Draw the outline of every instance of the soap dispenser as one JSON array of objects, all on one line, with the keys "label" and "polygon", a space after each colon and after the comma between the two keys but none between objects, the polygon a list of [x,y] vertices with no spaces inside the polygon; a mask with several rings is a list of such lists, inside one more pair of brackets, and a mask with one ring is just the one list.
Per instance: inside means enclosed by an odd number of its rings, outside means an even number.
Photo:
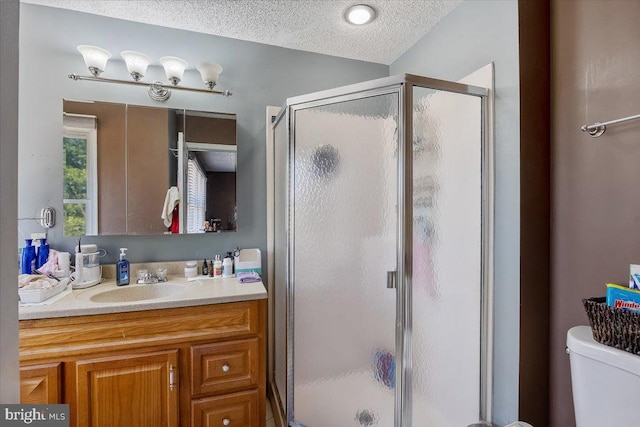
[{"label": "soap dispenser", "polygon": [[125,259],[127,248],[120,248],[120,258],[116,266],[116,283],[118,286],[129,285],[130,281],[130,265],[129,261]]}]

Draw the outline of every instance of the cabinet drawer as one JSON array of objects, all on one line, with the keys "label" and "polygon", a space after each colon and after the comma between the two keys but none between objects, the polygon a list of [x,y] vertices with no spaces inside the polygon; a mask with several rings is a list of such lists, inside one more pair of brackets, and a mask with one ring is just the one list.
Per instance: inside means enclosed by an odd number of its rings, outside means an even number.
[{"label": "cabinet drawer", "polygon": [[44,365],[26,366],[20,368],[20,392],[22,404],[54,404],[61,403],[61,394],[60,390],[61,382],[60,377],[61,363],[53,363]]},{"label": "cabinet drawer", "polygon": [[258,338],[220,343],[191,346],[192,386],[192,395],[227,391],[256,385],[258,380],[259,355]]},{"label": "cabinet drawer", "polygon": [[242,392],[213,397],[192,401],[192,427],[259,427],[258,410],[258,391],[256,390]]}]

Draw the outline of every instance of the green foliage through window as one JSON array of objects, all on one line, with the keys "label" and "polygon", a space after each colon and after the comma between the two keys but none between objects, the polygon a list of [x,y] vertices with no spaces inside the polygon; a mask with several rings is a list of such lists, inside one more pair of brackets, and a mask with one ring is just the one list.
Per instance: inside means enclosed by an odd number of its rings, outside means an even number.
[{"label": "green foliage through window", "polygon": [[[75,138],[63,137],[63,189],[64,199],[86,200],[88,196],[87,151],[87,139],[83,138]],[[64,203],[64,232],[66,236],[86,235],[86,204],[82,203]]]},{"label": "green foliage through window", "polygon": [[86,234],[86,205],[77,203],[64,203],[64,234],[67,236],[77,236]]}]

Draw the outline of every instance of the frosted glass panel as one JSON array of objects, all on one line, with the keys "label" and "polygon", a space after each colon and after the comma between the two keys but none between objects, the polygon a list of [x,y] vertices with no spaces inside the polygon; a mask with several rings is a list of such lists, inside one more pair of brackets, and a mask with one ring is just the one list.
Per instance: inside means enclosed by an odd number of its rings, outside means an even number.
[{"label": "frosted glass panel", "polygon": [[414,186],[413,205],[414,212],[412,301],[413,313],[413,427],[459,427],[478,422],[480,405],[481,262],[481,164],[482,134],[480,97],[414,88],[413,155]]},{"label": "frosted glass panel", "polygon": [[279,397],[282,405],[286,408],[287,342],[287,249],[288,245],[287,236],[288,160],[287,127],[287,120],[283,117],[274,129],[274,168],[275,172],[274,181],[274,242],[275,246],[274,263],[274,305],[274,365],[274,375]]},{"label": "frosted glass panel", "polygon": [[294,419],[308,427],[380,426],[387,427],[394,425],[395,308],[396,291],[386,287],[387,271],[396,270],[398,111],[398,95],[394,93],[296,111],[295,115],[294,298],[295,323],[294,334]]}]

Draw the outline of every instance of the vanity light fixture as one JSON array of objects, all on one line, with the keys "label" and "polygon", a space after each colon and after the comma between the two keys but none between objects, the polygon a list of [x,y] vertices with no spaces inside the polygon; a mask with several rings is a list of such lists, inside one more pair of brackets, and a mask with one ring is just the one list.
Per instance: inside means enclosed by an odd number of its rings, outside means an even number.
[{"label": "vanity light fixture", "polygon": [[374,20],[376,16],[376,11],[370,5],[360,4],[349,7],[346,11],[344,16],[347,21],[355,25],[363,25],[368,23]]},{"label": "vanity light fixture", "polygon": [[217,82],[220,73],[222,73],[223,69],[219,64],[212,63],[206,62],[198,64],[197,69],[200,73],[204,82],[209,89],[213,89]]},{"label": "vanity light fixture", "polygon": [[160,62],[163,66],[168,80],[176,87],[182,79],[184,72],[188,66],[188,63],[184,60],[177,57],[166,56],[159,59]]},{"label": "vanity light fixture", "polygon": [[139,81],[145,74],[148,67],[151,62],[151,58],[144,54],[139,52],[133,51],[121,51],[121,56],[125,61],[128,70],[132,77],[135,81]]},{"label": "vanity light fixture", "polygon": [[82,55],[86,66],[94,77],[97,77],[105,70],[107,61],[111,58],[112,54],[108,51],[99,47],[88,45],[80,45],[76,48]]},{"label": "vanity light fixture", "polygon": [[152,61],[147,55],[134,51],[122,51],[121,55],[125,62],[128,70],[132,77],[133,81],[104,78],[99,76],[105,70],[108,59],[111,58],[111,53],[99,47],[87,45],[81,45],[76,48],[83,56],[85,63],[92,76],[83,76],[75,73],[69,74],[69,78],[76,81],[82,80],[147,86],[149,95],[153,99],[157,101],[166,101],[171,95],[171,89],[205,93],[227,96],[232,96],[228,90],[223,91],[213,90],[223,67],[217,64],[206,62],[199,64],[197,68],[201,75],[207,89],[202,89],[179,86],[188,65],[186,61],[180,58],[169,56],[162,57],[159,61],[164,68],[166,76],[170,83],[169,85],[159,81],[147,83],[141,81]]}]

